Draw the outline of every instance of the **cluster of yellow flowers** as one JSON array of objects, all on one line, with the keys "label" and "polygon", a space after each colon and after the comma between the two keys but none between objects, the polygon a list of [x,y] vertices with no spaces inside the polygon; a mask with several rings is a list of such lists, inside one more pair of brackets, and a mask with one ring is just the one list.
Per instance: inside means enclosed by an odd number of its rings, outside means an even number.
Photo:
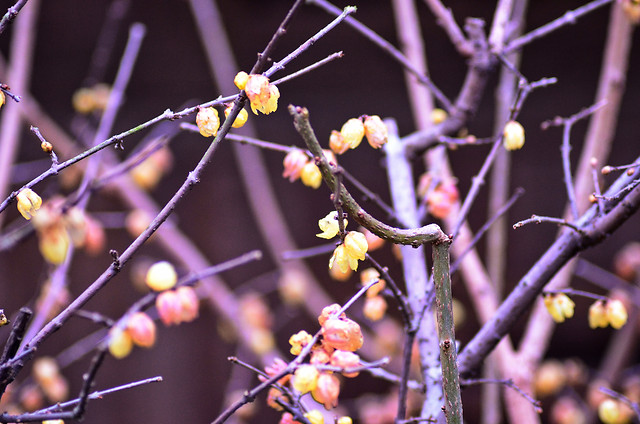
[{"label": "cluster of yellow flowers", "polygon": [[[162,322],[167,326],[193,321],[198,316],[199,300],[193,288],[188,286],[181,286],[174,290],[177,280],[177,273],[173,265],[165,261],[154,263],[147,271],[145,282],[148,288],[159,293],[156,299],[155,305]],[[142,347],[149,348],[155,344],[156,336],[156,324],[146,313],[138,311],[132,314],[123,324],[112,327],[109,333],[108,347],[111,354],[118,359],[128,356],[135,345]]]},{"label": "cluster of yellow flowers", "polygon": [[367,140],[372,147],[377,149],[383,146],[388,140],[388,130],[386,126],[379,116],[375,115],[365,115],[362,117],[349,119],[342,127],[340,132],[333,130],[330,135],[329,146],[332,151],[336,154],[342,154],[350,149],[354,149],[359,146],[363,138],[366,136]]},{"label": "cluster of yellow flowers", "polygon": [[[347,378],[354,378],[360,373],[352,369],[361,366],[360,357],[354,352],[363,346],[362,332],[360,326],[354,321],[346,317],[344,313],[337,315],[341,308],[338,304],[333,304],[324,308],[318,318],[321,329],[321,337],[311,349],[310,362],[297,367],[292,377],[288,375],[279,380],[280,385],[291,383],[292,388],[302,395],[309,393],[318,402],[324,405],[325,409],[329,410],[337,406],[340,389],[340,380],[334,372],[322,368],[322,366],[330,366],[343,370],[338,373]],[[290,352],[294,355],[298,355],[312,342],[313,337],[305,331],[300,331],[290,337],[289,342],[291,346]],[[285,394],[276,388],[271,388],[268,397],[268,405],[277,410],[283,410],[276,400],[290,401]],[[281,359],[276,359],[272,365],[266,368],[267,375],[273,376],[282,371],[287,365]],[[323,423],[323,417],[319,410],[311,410],[304,416],[314,423]],[[291,414],[284,413],[281,422],[296,423]],[[351,424],[351,419],[345,416],[338,419],[340,423]]]},{"label": "cluster of yellow flowers", "polygon": [[[598,300],[591,305],[589,309],[588,319],[590,328],[603,328],[610,325],[615,329],[619,329],[624,326],[628,318],[628,314],[622,301],[617,299],[608,299],[605,304],[602,300]],[[573,318],[575,304],[565,293],[557,293],[555,294],[546,294],[544,297],[544,304],[554,321],[558,323],[564,322],[566,318]]]},{"label": "cluster of yellow flowers", "polygon": [[[368,243],[365,234],[358,231],[348,231],[344,237],[343,241],[334,251],[329,263],[330,270],[335,264],[344,274],[348,269],[357,270],[359,260],[364,261],[368,248]],[[339,225],[336,211],[332,211],[317,223],[322,231],[322,233],[317,234],[317,237],[328,239],[335,237],[339,231]],[[348,224],[345,218],[344,227]]]}]

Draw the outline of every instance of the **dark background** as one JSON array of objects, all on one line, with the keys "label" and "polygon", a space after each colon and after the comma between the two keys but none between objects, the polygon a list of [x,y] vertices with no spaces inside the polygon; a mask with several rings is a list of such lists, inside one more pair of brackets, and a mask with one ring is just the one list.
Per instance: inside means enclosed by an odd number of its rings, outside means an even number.
[{"label": "dark background", "polygon": [[[161,374],[165,382],[124,392],[90,403],[85,423],[122,422],[210,422],[219,414],[224,390],[233,367],[225,357],[236,354],[252,360],[251,354],[222,341],[216,332],[217,318],[204,306],[197,322],[172,328],[159,328],[159,341],[152,350],[136,349],[130,357],[119,362],[109,357],[95,380],[97,389]],[[534,214],[561,216],[567,198],[562,185],[559,129],[539,130],[539,124],[546,119],[573,114],[594,102],[609,9],[605,7],[525,48],[521,71],[531,80],[554,76],[560,81],[555,85],[532,93],[519,118],[528,131],[525,148],[513,154],[512,188],[523,186],[528,192],[508,214],[511,223]],[[303,145],[284,106],[290,103],[308,107],[313,126],[322,142],[349,117],[367,113],[397,119],[401,136],[414,130],[400,66],[344,24],[334,30],[288,67],[289,72],[343,49],[345,57],[303,77],[282,85],[279,111],[269,116],[250,116],[261,138],[286,145]],[[112,82],[130,23],[143,22],[148,30],[113,133],[129,129],[169,109],[177,110],[190,99],[210,100],[221,94],[209,77],[206,59],[186,0],[137,1],[131,2],[105,82]],[[31,93],[58,123],[67,130],[74,115],[70,98],[83,82],[109,0],[42,2],[38,20]],[[230,146],[223,143],[199,184],[176,211],[179,226],[215,264],[264,245],[245,200]],[[240,69],[249,70],[292,2],[227,0],[218,2]],[[280,178],[282,155],[264,152],[279,200],[299,247],[316,246],[316,221],[331,207],[325,187],[315,191]],[[10,316],[30,301],[46,273],[32,237],[11,252],[0,253],[0,304]],[[451,98],[455,98],[467,68],[423,3],[418,1],[432,80]],[[558,328],[550,353],[561,358],[581,354],[589,365],[596,366],[608,331],[590,332],[586,323],[587,303],[578,302],[577,318]],[[627,86],[610,164],[630,163],[638,154],[637,140],[638,48],[632,50]],[[508,283],[513,285],[549,245],[557,232],[553,225],[525,227],[510,234]],[[174,169],[153,193],[159,204],[168,200],[208,146],[200,136],[183,132],[173,140]],[[340,157],[340,163],[382,197],[389,199],[380,153],[368,148]],[[86,307],[117,318],[140,295],[131,287],[127,270],[123,271]],[[283,57],[332,19],[322,11],[307,6],[297,16],[273,57]],[[387,1],[361,1],[355,17],[397,45],[391,7]],[[95,259],[79,252],[70,277],[71,293],[76,296],[111,263],[107,252]],[[640,224],[634,217],[619,232],[583,256],[608,269],[617,248],[637,237]],[[452,152],[450,156],[463,196],[489,148],[473,147]],[[243,292],[254,282],[273,281],[274,263],[270,258],[222,276],[232,286]],[[535,1],[526,18],[530,30],[584,3],[579,1]],[[85,322],[73,322],[44,344],[41,353],[53,355],[94,329]],[[466,15],[491,20],[494,1],[448,1],[460,24]],[[480,137],[492,134],[493,92],[491,85],[469,130]],[[329,279],[325,270],[328,255],[309,262],[329,291],[339,290],[336,301],[345,301],[352,290]],[[43,158],[34,137],[26,129],[21,142],[20,161]],[[122,210],[122,205],[107,193],[95,197],[88,210],[98,212]],[[88,357],[66,370],[72,393],[77,393]],[[107,248],[124,249],[132,240],[123,230],[108,230]],[[484,189],[469,218],[475,230],[486,220]],[[316,329],[299,311],[286,310],[280,320],[296,319],[296,328]],[[572,158],[575,164],[586,125],[583,121],[574,127]],[[167,254],[151,243],[139,256],[164,260]],[[463,343],[472,336],[476,324],[468,321],[457,333]],[[360,384],[379,392],[387,390],[384,385],[363,377]],[[0,35],[0,46],[6,58],[12,29]],[[353,380],[344,389],[349,397],[359,392],[358,380]],[[252,421],[276,422],[278,416],[268,411]],[[131,136],[125,142],[126,150],[132,149],[145,133]],[[279,347],[286,352],[289,332],[278,333]],[[56,181],[48,181],[37,192],[55,189]],[[256,406],[264,411],[264,399],[259,397]],[[0,329],[0,338],[6,337],[9,329]],[[0,11],[13,3],[2,1]],[[388,247],[380,257],[389,258]],[[472,412],[474,399],[467,399]],[[13,209],[4,213],[17,217]],[[593,288],[577,280],[579,286]]]}]

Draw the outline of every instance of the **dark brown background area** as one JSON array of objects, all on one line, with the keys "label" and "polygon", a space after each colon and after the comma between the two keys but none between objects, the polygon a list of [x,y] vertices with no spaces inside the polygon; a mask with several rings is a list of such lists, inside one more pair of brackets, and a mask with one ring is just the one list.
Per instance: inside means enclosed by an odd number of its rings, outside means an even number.
[{"label": "dark brown background area", "polygon": [[[86,423],[180,422],[209,423],[221,412],[221,401],[232,367],[225,357],[236,354],[252,359],[251,355],[223,342],[216,332],[217,317],[204,307],[197,322],[170,329],[160,328],[157,346],[150,351],[139,349],[122,362],[109,358],[96,378],[96,390],[160,374],[165,381],[90,402]],[[521,71],[531,80],[557,76],[558,84],[532,93],[520,118],[528,132],[525,148],[513,154],[512,188],[523,186],[528,192],[508,214],[511,223],[533,214],[561,216],[567,198],[561,183],[560,129],[540,130],[538,124],[557,115],[568,116],[593,103],[610,9],[606,7],[525,48]],[[261,138],[287,145],[303,145],[284,106],[291,103],[308,107],[318,138],[326,141],[331,130],[338,129],[347,118],[368,113],[397,119],[402,136],[414,130],[400,66],[344,24],[333,31],[287,68],[294,71],[341,49],[346,57],[303,77],[282,85],[279,111],[269,116],[251,116]],[[145,23],[147,34],[113,133],[129,129],[169,109],[176,110],[190,99],[211,100],[221,94],[210,79],[206,60],[186,0],[135,0],[131,5],[117,42],[116,57],[124,47],[129,23]],[[42,2],[39,16],[31,93],[63,128],[68,128],[74,113],[69,99],[84,79],[109,0],[60,0]],[[221,146],[199,184],[176,211],[179,226],[215,264],[264,245],[247,205],[229,144]],[[292,2],[285,1],[222,0],[218,3],[240,68],[248,71]],[[280,178],[282,155],[271,152],[264,153],[280,203],[298,245],[305,248],[316,244],[317,222],[331,207],[325,187],[315,191]],[[46,274],[33,237],[9,253],[0,252],[0,306],[10,315],[29,302]],[[451,98],[455,98],[467,68],[424,5],[418,1],[432,80]],[[628,163],[638,155],[639,53],[637,43],[632,52],[627,87],[611,159],[612,164]],[[510,233],[508,282],[513,285],[552,241],[557,231],[554,226],[530,226]],[[562,357],[588,353],[587,362],[596,366],[605,333],[587,332],[586,303],[578,302],[577,317],[557,330],[555,338],[572,343],[552,343],[552,354]],[[168,200],[206,149],[208,142],[197,135],[183,133],[172,142],[175,168],[152,194],[160,203]],[[341,157],[341,164],[385,199],[389,196],[379,152],[366,148]],[[127,269],[86,306],[116,318],[140,295],[131,288]],[[319,9],[304,7],[273,56],[282,58],[332,19]],[[359,1],[356,17],[391,42],[396,43],[391,7],[388,1]],[[268,256],[261,262],[223,275],[226,282],[242,291],[252,284],[273,285],[275,266]],[[107,253],[93,259],[79,253],[70,276],[72,294],[77,295],[111,263]],[[635,217],[602,245],[585,253],[585,257],[610,268],[613,253],[627,241],[637,238],[640,223]],[[450,153],[463,196],[489,148],[474,147]],[[532,1],[526,27],[532,29],[584,3],[580,1],[544,1]],[[74,321],[44,344],[42,354],[54,354],[94,329],[88,323]],[[471,133],[486,137],[492,132],[494,77],[477,115],[469,127]],[[467,16],[491,18],[495,2],[470,0],[447,2],[460,22]],[[328,279],[326,272],[327,255],[309,262],[329,291],[340,290],[337,300],[343,302],[351,291]],[[26,129],[21,140],[20,160],[43,158],[34,137]],[[91,201],[90,211],[119,211],[123,206],[107,193]],[[75,394],[88,363],[87,358],[64,371]],[[122,251],[132,240],[123,231],[109,230],[107,247]],[[469,218],[476,230],[485,220],[484,189]],[[305,323],[299,311],[279,308],[278,326],[290,328],[289,320]],[[353,396],[361,384],[382,392],[385,386],[366,379],[349,381],[345,391]],[[572,160],[576,161],[586,124],[574,126]],[[152,244],[139,255],[162,260],[168,255]],[[470,338],[476,324],[469,322],[458,333],[463,342]],[[0,36],[0,47],[6,58],[11,29]],[[277,415],[267,411],[252,422],[277,422]],[[105,82],[112,82],[119,61],[114,57]],[[138,134],[124,141],[128,152],[145,134]],[[280,348],[286,351],[289,332],[278,333]],[[38,186],[38,192],[55,188],[55,180]],[[258,398],[257,407],[264,411],[264,398]],[[0,11],[13,3],[2,1]],[[9,331],[1,328],[0,341]],[[387,249],[381,256],[390,261]],[[312,320],[306,330],[315,330]],[[17,217],[13,209],[6,214]]]}]

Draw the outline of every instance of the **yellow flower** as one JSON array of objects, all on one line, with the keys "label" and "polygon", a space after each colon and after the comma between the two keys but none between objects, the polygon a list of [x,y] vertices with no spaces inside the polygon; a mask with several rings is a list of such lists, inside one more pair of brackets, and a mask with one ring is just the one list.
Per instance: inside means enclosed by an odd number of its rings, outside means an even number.
[{"label": "yellow flower", "polygon": [[5,96],[4,92],[0,91],[0,107],[5,104],[6,100],[6,96]]},{"label": "yellow flower", "polygon": [[604,305],[602,301],[598,300],[591,305],[589,309],[588,318],[590,328],[594,329],[597,328],[606,328],[609,322],[606,313]]},{"label": "yellow flower", "polygon": [[[319,227],[322,231],[322,233],[316,234],[317,237],[327,239],[332,239],[338,234],[339,230],[339,224],[337,215],[337,211],[332,211],[319,221],[318,222]],[[346,227],[347,223],[347,219],[344,219],[344,226]]]},{"label": "yellow flower", "polygon": [[301,353],[302,349],[310,343],[313,337],[305,331],[302,330],[295,334],[290,337],[289,342],[291,346],[290,353],[297,356]]},{"label": "yellow flower", "polygon": [[374,148],[378,149],[387,142],[388,136],[388,129],[384,123],[378,115],[371,116],[366,116],[364,123],[365,135],[369,144]]},{"label": "yellow flower", "polygon": [[198,109],[199,110],[196,117],[196,123],[201,134],[205,137],[216,136],[217,133],[220,126],[220,121],[218,113],[216,109],[212,107]]},{"label": "yellow flower", "polygon": [[315,189],[319,188],[322,183],[322,175],[320,170],[316,164],[312,162],[307,162],[303,167],[301,171],[300,176],[302,183],[307,186],[311,187]]},{"label": "yellow flower", "polygon": [[619,329],[627,323],[628,315],[626,309],[623,303],[619,300],[609,300],[606,305],[606,315],[607,319],[613,328]]},{"label": "yellow flower", "polygon": [[522,125],[516,121],[509,121],[505,126],[503,133],[503,144],[505,148],[510,151],[517,150],[523,147],[525,140],[525,136],[524,129]]},{"label": "yellow flower", "polygon": [[598,407],[598,415],[601,421],[606,424],[613,424],[617,423],[620,415],[620,409],[617,401],[610,399],[605,399]]},{"label": "yellow flower", "polygon": [[329,146],[332,151],[336,154],[342,154],[346,152],[350,146],[341,133],[335,130],[332,130],[329,141]]},{"label": "yellow flower", "polygon": [[145,281],[147,286],[154,291],[162,291],[170,289],[174,287],[177,281],[177,274],[172,264],[166,261],[161,261],[152,265],[147,272]]},{"label": "yellow flower", "polygon": [[559,293],[555,295],[548,294],[544,296],[544,303],[548,311],[555,322],[560,323],[564,322],[566,318],[572,318],[575,304],[568,296],[563,293]]},{"label": "yellow flower", "polygon": [[70,242],[69,234],[61,221],[46,228],[39,232],[39,248],[42,255],[46,261],[52,264],[57,265],[61,264],[66,258]]},{"label": "yellow flower", "polygon": [[430,115],[431,122],[436,125],[442,123],[448,116],[447,112],[445,110],[438,108],[434,108],[436,109],[433,109]]},{"label": "yellow flower", "polygon": [[302,394],[305,394],[315,389],[317,384],[319,373],[318,369],[312,365],[303,365],[298,367],[294,374],[292,384],[295,390],[296,390]]},{"label": "yellow flower", "polygon": [[284,170],[282,175],[284,178],[288,178],[291,183],[299,178],[300,178],[303,168],[309,161],[308,155],[299,149],[295,148],[289,151],[283,160],[283,164]]},{"label": "yellow flower", "polygon": [[246,72],[242,71],[241,71],[239,72],[238,72],[234,79],[234,83],[240,90],[244,90],[246,85],[249,78],[249,76]]},{"label": "yellow flower", "polygon": [[28,188],[25,188],[18,193],[16,198],[17,200],[17,206],[18,210],[25,219],[30,220],[35,214],[37,210],[41,207],[42,203],[42,199],[35,192]]},{"label": "yellow flower", "polygon": [[277,110],[277,102],[280,96],[278,88],[274,85],[270,83],[268,78],[262,75],[249,75],[244,89],[246,94],[250,101],[250,105],[253,113],[257,115],[258,111],[264,114],[268,114]]},{"label": "yellow flower", "polygon": [[315,409],[304,414],[304,417],[308,419],[311,424],[324,424],[324,418],[322,414],[319,410]]},{"label": "yellow flower", "polygon": [[[232,125],[233,128],[240,128],[245,125],[248,119],[248,112],[244,108],[240,110],[240,111],[236,117]],[[227,118],[233,107],[233,105],[230,105],[224,110],[225,118]]]},{"label": "yellow flower", "polygon": [[357,231],[351,231],[345,236],[344,244],[346,251],[349,256],[354,257],[360,260],[365,260],[365,255],[368,249],[368,244],[366,238],[364,234]]},{"label": "yellow flower", "polygon": [[133,347],[133,342],[131,337],[128,332],[117,327],[113,327],[109,332],[109,337],[108,348],[110,353],[117,359],[121,359],[129,355]]},{"label": "yellow flower", "polygon": [[353,149],[357,147],[361,142],[365,134],[365,128],[363,123],[361,119],[355,118],[351,118],[343,125],[340,132],[344,138],[345,142],[348,143],[350,148]]}]

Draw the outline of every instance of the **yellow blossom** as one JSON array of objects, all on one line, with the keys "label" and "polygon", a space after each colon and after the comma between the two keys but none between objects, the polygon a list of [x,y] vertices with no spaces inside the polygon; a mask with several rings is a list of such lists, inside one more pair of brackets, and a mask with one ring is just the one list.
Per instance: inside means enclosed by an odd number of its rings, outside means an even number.
[{"label": "yellow blossom", "polygon": [[360,260],[365,260],[365,255],[368,249],[368,244],[365,236],[363,233],[356,231],[352,231],[347,233],[344,240],[344,244],[347,254],[352,257],[356,258]]},{"label": "yellow blossom", "polygon": [[618,422],[620,414],[620,408],[617,401],[613,399],[605,399],[598,407],[598,415],[601,421],[606,424],[614,424]]},{"label": "yellow blossom", "polygon": [[268,114],[275,111],[277,108],[277,102],[280,96],[278,88],[274,85],[270,83],[268,78],[262,75],[249,75],[244,89],[246,94],[249,99],[251,108],[254,114],[258,114],[258,111],[264,114]]},{"label": "yellow blossom", "polygon": [[606,315],[607,319],[611,326],[615,329],[619,329],[627,323],[628,315],[626,309],[623,303],[619,300],[615,299],[616,300],[609,300],[606,305]]},{"label": "yellow blossom", "polygon": [[315,189],[319,188],[322,183],[322,175],[320,170],[316,164],[312,162],[307,162],[303,167],[300,174],[300,178],[303,184],[307,186]]},{"label": "yellow blossom", "polygon": [[16,198],[17,200],[17,206],[18,210],[25,219],[29,220],[35,215],[36,211],[40,208],[42,204],[42,199],[34,191],[29,188],[25,188],[18,193]]},{"label": "yellow blossom", "polygon": [[133,342],[131,337],[129,333],[122,329],[117,327],[113,327],[109,332],[109,337],[108,348],[110,353],[117,359],[121,359],[129,355],[133,347]]},{"label": "yellow blossom", "polygon": [[318,369],[312,365],[303,365],[298,367],[294,374],[292,384],[295,390],[299,391],[301,394],[305,394],[315,389],[317,384],[319,373]]},{"label": "yellow blossom", "polygon": [[591,329],[600,328],[605,328],[609,324],[606,314],[605,308],[603,303],[600,299],[591,305],[589,309],[588,316],[589,325]]},{"label": "yellow blossom", "polygon": [[438,108],[436,108],[431,111],[430,118],[432,123],[437,125],[443,122],[447,119],[448,115],[446,111],[442,109]]},{"label": "yellow blossom", "polygon": [[519,122],[515,121],[510,121],[504,126],[503,137],[503,144],[506,149],[510,151],[517,150],[523,147],[525,140],[525,135],[523,126]]},{"label": "yellow blossom", "polygon": [[234,83],[240,90],[244,90],[246,85],[249,78],[249,76],[246,72],[242,71],[241,71],[239,72],[238,72],[234,79]]},{"label": "yellow blossom", "polygon": [[336,154],[343,154],[348,150],[350,146],[341,133],[335,130],[332,130],[329,140],[329,146],[332,151]]},{"label": "yellow blossom", "polygon": [[350,148],[353,149],[357,147],[361,142],[365,134],[365,128],[363,123],[361,119],[357,118],[351,118],[343,125],[340,132],[344,138],[345,142],[348,143]]},{"label": "yellow blossom", "polygon": [[[319,221],[318,222],[319,227],[322,231],[322,233],[316,234],[317,237],[327,239],[332,239],[338,234],[339,230],[339,224],[337,216],[337,211],[332,211]],[[347,219],[344,219],[344,226],[346,227],[347,223]]]},{"label": "yellow blossom", "polygon": [[386,126],[382,120],[378,115],[373,115],[371,116],[366,116],[364,123],[365,135],[369,144],[374,148],[378,149],[387,142],[388,136],[388,130]]},{"label": "yellow blossom", "polygon": [[304,414],[304,417],[308,419],[311,424],[324,424],[324,418],[322,414],[319,410],[315,409],[312,410]]},{"label": "yellow blossom", "polygon": [[220,126],[220,121],[218,113],[216,109],[212,107],[198,109],[199,110],[196,117],[196,123],[200,133],[202,135],[205,137],[216,136],[218,130]]},{"label": "yellow blossom", "polygon": [[568,296],[563,293],[559,293],[555,295],[550,294],[544,295],[544,304],[554,321],[558,323],[564,322],[566,318],[572,318],[575,304]]},{"label": "yellow blossom", "polygon": [[[240,111],[236,117],[232,125],[233,128],[240,128],[245,125],[248,119],[248,112],[244,108],[240,110]],[[231,111],[234,105],[230,105],[224,110],[225,118],[227,118]]]},{"label": "yellow blossom", "polygon": [[152,265],[147,272],[145,282],[148,287],[155,291],[161,291],[170,289],[174,287],[177,281],[177,274],[172,264],[166,261],[161,261]]},{"label": "yellow blossom", "polygon": [[304,347],[308,345],[308,343],[312,340],[312,336],[305,331],[302,330],[295,334],[290,337],[289,342],[291,346],[290,353],[293,355],[299,355]]}]

